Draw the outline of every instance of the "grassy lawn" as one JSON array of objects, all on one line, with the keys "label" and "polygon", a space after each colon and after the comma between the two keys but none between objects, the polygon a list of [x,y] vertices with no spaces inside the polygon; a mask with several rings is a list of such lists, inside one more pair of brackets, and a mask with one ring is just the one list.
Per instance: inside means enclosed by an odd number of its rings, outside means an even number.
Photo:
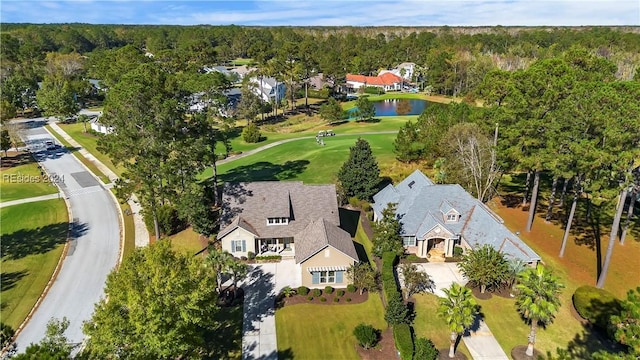
[{"label": "grassy lawn", "polygon": [[[218,172],[222,181],[289,180],[300,180],[306,183],[334,183],[339,166],[349,157],[349,148],[355,144],[358,136],[336,136],[325,139],[325,146],[318,145],[314,139],[302,139],[283,144],[237,160],[218,166]],[[386,164],[394,161],[393,142],[395,134],[361,135],[361,137],[369,142],[373,152],[380,164]],[[209,169],[202,174],[206,177],[211,177],[211,170]]]},{"label": "grassy lawn", "polygon": [[370,295],[368,300],[362,304],[348,305],[327,305],[305,304],[292,305],[276,310],[276,324],[278,352],[293,354],[293,358],[308,359],[360,359],[355,348],[356,340],[352,333],[354,328],[361,323],[367,323],[380,330],[384,330],[387,326],[383,317],[384,311],[380,297],[375,293]]},{"label": "grassy lawn", "polygon": [[[123,254],[123,258],[132,252],[135,248],[135,227],[133,217],[131,214],[131,209],[128,203],[120,204],[119,203],[124,221],[124,237]],[[126,215],[128,211],[129,215]]]},{"label": "grassy lawn", "polygon": [[251,58],[236,58],[236,59],[231,61],[231,65],[235,66],[250,65],[255,63],[255,61]]},{"label": "grassy lawn", "polygon": [[194,230],[190,227],[170,237],[172,247],[175,251],[180,252],[185,252],[191,254],[195,254],[203,249],[202,243],[200,240],[200,235],[193,231]]},{"label": "grassy lawn", "polygon": [[365,251],[370,264],[373,269],[376,270],[377,266],[374,260],[372,252],[373,250],[373,246],[372,242],[366,234],[362,226],[362,221],[363,220],[359,219],[356,233],[354,241],[362,245]]},{"label": "grassy lawn", "polygon": [[7,157],[2,156],[2,167],[0,170],[0,201],[8,201],[58,193],[57,187],[53,183],[44,182],[37,164],[28,153],[15,153],[9,152]]},{"label": "grassy lawn", "polygon": [[45,126],[58,141],[64,146],[81,162],[93,173],[100,178],[102,182],[106,184],[110,183],[110,179],[101,171],[98,168],[95,163],[91,161],[85,157],[80,153],[78,148],[73,147],[69,142],[64,139],[48,125]]},{"label": "grassy lawn", "polygon": [[4,322],[16,329],[25,318],[46,286],[62,253],[68,229],[68,217],[64,201],[57,199],[32,203],[16,205],[0,209],[0,216],[2,240],[2,257],[0,263],[1,271],[0,316]]},{"label": "grassy lawn", "polygon": [[98,150],[97,145],[98,137],[84,132],[84,125],[80,122],[75,124],[59,124],[60,127],[84,148],[90,153],[96,157],[96,158],[119,176],[120,176],[124,169],[121,167],[116,167],[108,156]]},{"label": "grassy lawn", "polygon": [[[432,340],[437,349],[448,349],[450,344],[449,339],[450,333],[444,319],[437,316],[438,298],[436,295],[426,293],[422,294],[414,295],[415,303],[415,309],[416,317],[413,325],[415,333],[415,337],[419,338],[423,337]],[[472,358],[463,341],[461,340],[455,352],[461,352],[465,354],[469,360]]]}]

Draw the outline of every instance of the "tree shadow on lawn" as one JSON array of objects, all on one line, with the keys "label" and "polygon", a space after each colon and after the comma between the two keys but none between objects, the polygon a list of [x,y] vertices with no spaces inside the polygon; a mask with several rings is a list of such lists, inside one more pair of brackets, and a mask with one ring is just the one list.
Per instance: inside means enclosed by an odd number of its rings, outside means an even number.
[{"label": "tree shadow on lawn", "polygon": [[0,286],[3,292],[16,286],[14,285],[23,278],[29,274],[25,269],[20,271],[10,272],[2,272],[0,275]]},{"label": "tree shadow on lawn", "polygon": [[243,305],[237,305],[239,306],[223,307],[214,315],[217,325],[216,329],[207,332],[205,336],[205,340],[210,351],[208,355],[212,359],[218,359],[229,358],[233,354],[240,354],[242,347],[242,331]]},{"label": "tree shadow on lawn", "polygon": [[294,178],[305,171],[310,162],[307,160],[296,160],[294,161],[288,161],[283,164],[275,164],[268,162],[260,162],[248,165],[236,167],[219,176],[223,182],[233,182],[266,181],[286,180]]},{"label": "tree shadow on lawn", "polygon": [[[2,251],[2,259],[13,260],[19,259],[34,254],[42,254],[54,249],[57,245],[65,243],[67,239],[67,233],[69,224],[65,222],[48,225],[34,229],[22,229],[12,233],[3,235],[1,247]],[[89,229],[85,224],[74,224],[72,232],[69,236],[76,237],[82,236]]]},{"label": "tree shadow on lawn", "polygon": [[590,359],[595,352],[603,350],[610,354],[621,354],[627,351],[626,350],[625,346],[610,340],[605,334],[589,325],[585,325],[581,333],[576,334],[574,338],[568,343],[567,348],[556,348],[556,354],[547,353],[547,359]]},{"label": "tree shadow on lawn", "polygon": [[31,155],[30,153],[26,152],[9,152],[7,157],[2,156],[2,161],[1,165],[2,169],[8,169],[14,167],[31,163],[35,163],[35,159]]}]

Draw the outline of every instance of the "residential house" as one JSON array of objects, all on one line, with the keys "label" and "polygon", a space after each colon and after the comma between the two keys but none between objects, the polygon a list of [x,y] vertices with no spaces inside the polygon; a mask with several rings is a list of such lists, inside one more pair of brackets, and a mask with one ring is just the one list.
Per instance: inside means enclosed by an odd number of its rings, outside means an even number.
[{"label": "residential house", "polygon": [[438,185],[434,183],[420,171],[417,170],[395,186],[389,184],[373,197],[374,220],[382,219],[382,211],[391,203],[397,204],[396,214],[402,225],[401,234],[406,251],[415,254],[419,257],[439,260],[453,255],[454,246],[458,245],[465,249],[471,249],[487,244],[502,252],[509,258],[520,259],[529,264],[534,265],[541,260],[539,256],[517,236],[504,226],[504,221],[484,204],[472,196],[457,184]]},{"label": "residential house", "polygon": [[378,87],[383,89],[386,91],[396,91],[401,90],[401,86],[404,80],[399,76],[389,72],[376,76],[369,76],[353,74],[346,74],[346,84],[348,92],[355,92],[362,87]]},{"label": "residential house", "polygon": [[222,192],[223,205],[220,230],[217,236],[222,245],[222,249],[237,257],[248,257],[250,252],[258,255],[281,255],[283,259],[294,259],[298,272],[292,275],[298,279],[297,283],[312,288],[319,288],[329,285],[336,287],[347,287],[346,269],[359,260],[350,234],[341,228],[335,185],[305,185],[301,182],[287,182],[265,181],[263,182],[225,183]]},{"label": "residential house", "polygon": [[235,67],[229,70],[229,72],[236,74],[237,74],[239,79],[243,79],[246,75],[257,70],[257,68],[253,67],[249,67],[246,65],[241,65],[243,66]]},{"label": "residential house", "polygon": [[216,107],[219,115],[224,117],[228,117],[232,115],[232,111],[236,108],[241,96],[241,90],[238,88],[231,88],[224,91],[224,94],[227,100],[226,103],[222,104],[216,100],[210,99],[204,97],[205,93],[201,92],[189,95],[189,111],[193,113],[201,112],[212,106]]},{"label": "residential house", "polygon": [[263,77],[254,76],[248,80],[253,84],[252,91],[265,102],[278,101],[286,97],[286,87],[284,82],[278,82],[275,78],[263,76]]},{"label": "residential house", "polygon": [[90,118],[89,122],[90,124],[90,128],[95,131],[99,133],[105,134],[109,134],[113,132],[113,128],[112,126],[108,126],[101,123],[98,116],[93,116],[95,117]]},{"label": "residential house", "polygon": [[226,76],[230,76],[232,74],[231,73],[227,68],[223,66],[219,66],[207,67],[206,66],[202,69],[204,72],[204,73],[208,74],[212,72],[217,72],[221,73]]},{"label": "residential house", "polygon": [[325,88],[325,86],[329,87],[333,87],[333,82],[326,79],[324,77],[323,73],[319,73],[315,75],[311,77],[310,77],[308,81],[310,88],[317,90],[321,90]]},{"label": "residential house", "polygon": [[390,70],[381,70],[378,75],[381,75],[387,73],[391,73],[397,76],[401,77],[406,81],[411,81],[413,77],[415,70],[416,64],[409,62],[405,62],[400,64],[394,68]]}]

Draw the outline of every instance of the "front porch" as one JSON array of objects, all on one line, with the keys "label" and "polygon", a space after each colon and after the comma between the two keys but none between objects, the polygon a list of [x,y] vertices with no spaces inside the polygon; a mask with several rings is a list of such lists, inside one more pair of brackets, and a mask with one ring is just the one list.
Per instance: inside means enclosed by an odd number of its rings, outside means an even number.
[{"label": "front porch", "polygon": [[424,258],[429,258],[429,261],[444,261],[446,257],[453,257],[453,252],[454,246],[456,243],[457,239],[451,238],[430,238],[419,242],[418,247],[417,256]]},{"label": "front porch", "polygon": [[256,255],[265,256],[281,255],[284,258],[291,258],[295,256],[295,246],[294,242],[293,237],[287,237],[285,238],[260,238],[256,239]]}]

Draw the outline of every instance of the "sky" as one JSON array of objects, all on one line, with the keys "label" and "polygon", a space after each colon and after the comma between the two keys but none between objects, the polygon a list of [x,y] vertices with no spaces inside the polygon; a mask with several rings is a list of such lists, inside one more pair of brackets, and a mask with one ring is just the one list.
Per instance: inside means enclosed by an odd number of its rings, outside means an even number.
[{"label": "sky", "polygon": [[97,24],[152,24],[185,25],[207,24],[214,25],[259,25],[268,26],[279,25],[302,26],[451,26],[525,26],[640,25],[640,0],[477,0],[473,1],[453,0],[351,0],[347,1],[329,0],[262,0],[258,1],[238,0],[234,1],[206,0],[196,1],[102,0],[47,1],[41,0],[0,0],[0,22],[5,23],[70,23],[74,22]]}]

